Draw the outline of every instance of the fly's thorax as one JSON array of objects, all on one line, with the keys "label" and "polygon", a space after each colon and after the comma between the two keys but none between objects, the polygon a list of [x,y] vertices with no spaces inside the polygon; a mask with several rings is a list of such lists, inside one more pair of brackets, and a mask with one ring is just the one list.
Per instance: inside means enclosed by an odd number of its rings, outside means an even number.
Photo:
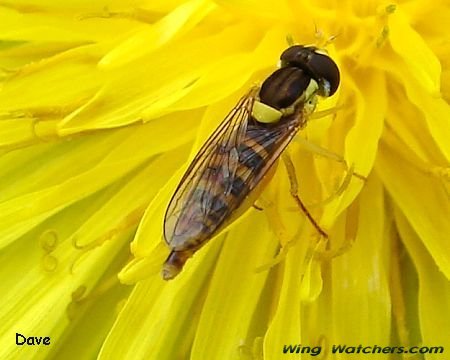
[{"label": "fly's thorax", "polygon": [[293,67],[286,67],[277,70],[264,81],[259,92],[258,97],[253,104],[252,115],[254,119],[261,123],[276,123],[284,117],[294,114],[308,115],[313,112],[317,103],[317,94],[319,90],[319,86],[317,82],[309,76],[301,69]]},{"label": "fly's thorax", "polygon": [[281,68],[272,73],[263,83],[259,92],[259,98],[261,102],[275,109],[280,110],[288,108],[294,104],[301,97],[308,87],[311,77],[306,74],[306,72],[299,68],[294,66],[290,66]]}]

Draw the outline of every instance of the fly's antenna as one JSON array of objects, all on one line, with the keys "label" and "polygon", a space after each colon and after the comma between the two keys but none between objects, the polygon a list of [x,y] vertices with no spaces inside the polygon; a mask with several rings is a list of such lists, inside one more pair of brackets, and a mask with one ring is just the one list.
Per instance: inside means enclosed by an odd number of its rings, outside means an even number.
[{"label": "fly's antenna", "polygon": [[326,47],[334,42],[334,40],[341,34],[331,35],[327,37],[322,29],[319,28],[315,22],[314,25],[314,31],[317,47],[322,50],[326,49]]},{"label": "fly's antenna", "polygon": [[286,36],[286,40],[289,47],[295,45],[295,44],[292,34],[287,34]]}]

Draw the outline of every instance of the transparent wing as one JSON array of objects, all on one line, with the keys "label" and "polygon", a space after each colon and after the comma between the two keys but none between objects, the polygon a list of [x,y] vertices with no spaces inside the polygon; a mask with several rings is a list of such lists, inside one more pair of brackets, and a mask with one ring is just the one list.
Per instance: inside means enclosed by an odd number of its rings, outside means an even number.
[{"label": "transparent wing", "polygon": [[262,124],[253,119],[251,115],[257,89],[253,89],[243,97],[209,138],[196,155],[180,182],[170,202],[166,212],[164,224],[164,234],[166,241],[173,250],[195,249],[208,240],[260,181],[280,155],[297,131],[296,120],[292,122],[288,120],[275,124]]}]

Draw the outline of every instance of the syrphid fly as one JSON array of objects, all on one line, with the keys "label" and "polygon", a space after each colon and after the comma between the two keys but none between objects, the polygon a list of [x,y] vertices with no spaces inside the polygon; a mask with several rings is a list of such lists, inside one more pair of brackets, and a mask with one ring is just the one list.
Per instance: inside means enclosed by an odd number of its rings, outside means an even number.
[{"label": "syrphid fly", "polygon": [[[165,280],[174,278],[182,269],[186,261],[223,227],[274,165],[283,151],[299,130],[305,127],[309,116],[314,110],[319,96],[328,97],[334,94],[339,86],[340,74],[337,65],[329,56],[312,46],[292,45],[280,55],[280,67],[269,76],[260,86],[252,88],[238,103],[212,134],[196,155],[181,180],[167,208],[164,221],[164,237],[171,251],[163,266],[162,275]],[[314,221],[305,210],[310,220],[317,227]]]}]

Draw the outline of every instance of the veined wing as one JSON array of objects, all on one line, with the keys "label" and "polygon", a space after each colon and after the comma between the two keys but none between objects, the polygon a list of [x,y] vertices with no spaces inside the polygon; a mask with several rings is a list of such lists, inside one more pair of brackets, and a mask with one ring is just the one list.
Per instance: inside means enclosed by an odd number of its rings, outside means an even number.
[{"label": "veined wing", "polygon": [[256,121],[251,115],[257,89],[253,89],[247,95],[242,98],[202,147],[189,166],[171,200],[166,212],[164,224],[164,236],[166,241],[172,249],[178,251],[198,248],[211,237],[214,233],[241,204],[245,198],[257,185],[277,159],[298,130],[298,120],[295,115],[288,119],[283,119],[275,124],[263,124]]}]

